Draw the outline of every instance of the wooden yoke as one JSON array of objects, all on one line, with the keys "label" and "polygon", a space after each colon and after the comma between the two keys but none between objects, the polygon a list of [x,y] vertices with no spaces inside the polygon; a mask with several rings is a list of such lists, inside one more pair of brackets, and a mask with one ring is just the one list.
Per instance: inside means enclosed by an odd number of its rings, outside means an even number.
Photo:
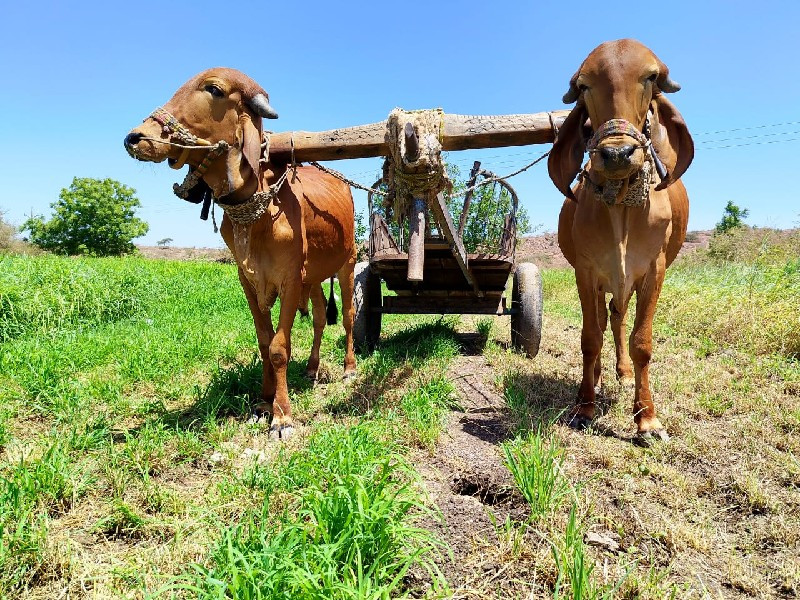
[{"label": "wooden yoke", "polygon": [[[554,141],[553,125],[559,129],[570,111],[564,109],[550,112],[496,116],[444,114],[444,124],[442,136],[442,150],[449,151],[550,143]],[[390,153],[386,120],[377,123],[317,132],[300,131],[275,133],[270,136],[270,158],[283,162],[291,161],[291,140],[294,139],[295,159],[300,162],[333,160],[388,156]]]}]

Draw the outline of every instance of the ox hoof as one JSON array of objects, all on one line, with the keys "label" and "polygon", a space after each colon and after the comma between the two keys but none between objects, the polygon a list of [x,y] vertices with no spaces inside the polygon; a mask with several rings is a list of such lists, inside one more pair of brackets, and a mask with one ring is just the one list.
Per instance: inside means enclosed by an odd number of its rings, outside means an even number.
[{"label": "ox hoof", "polygon": [[294,432],[294,427],[290,424],[283,425],[272,425],[269,432],[269,440],[275,440],[286,441],[291,438]]},{"label": "ox hoof", "polygon": [[591,428],[593,423],[593,419],[587,417],[582,415],[576,414],[570,418],[567,424],[571,428],[577,431],[585,431]]},{"label": "ox hoof", "polygon": [[315,371],[305,371],[304,377],[309,381],[313,383],[317,382],[318,375],[318,371],[314,370]]},{"label": "ox hoof", "polygon": [[641,447],[648,448],[660,442],[667,442],[670,438],[665,429],[657,429],[654,430],[639,432],[634,436],[632,440],[634,444]]},{"label": "ox hoof", "polygon": [[341,380],[345,382],[353,380],[356,376],[356,371],[354,370],[349,372],[345,372]]}]

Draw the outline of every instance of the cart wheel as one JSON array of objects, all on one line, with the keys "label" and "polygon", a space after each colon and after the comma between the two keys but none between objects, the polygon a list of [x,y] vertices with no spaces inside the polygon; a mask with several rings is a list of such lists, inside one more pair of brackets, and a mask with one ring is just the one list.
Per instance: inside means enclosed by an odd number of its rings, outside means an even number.
[{"label": "cart wheel", "polygon": [[525,352],[529,358],[534,358],[538,354],[541,337],[543,301],[542,290],[542,280],[540,272],[537,266],[531,263],[522,263],[517,266],[513,280],[511,327],[511,342],[514,347]]},{"label": "cart wheel", "polygon": [[356,264],[354,274],[354,290],[353,294],[354,314],[353,330],[354,344],[357,350],[371,352],[379,340],[381,328],[381,313],[371,311],[372,307],[380,307],[382,302],[380,278],[372,273],[368,261]]}]

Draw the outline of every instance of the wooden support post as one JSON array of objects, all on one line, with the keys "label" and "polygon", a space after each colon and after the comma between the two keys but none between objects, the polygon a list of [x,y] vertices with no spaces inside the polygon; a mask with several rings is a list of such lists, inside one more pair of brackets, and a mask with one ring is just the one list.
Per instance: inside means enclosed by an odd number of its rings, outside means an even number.
[{"label": "wooden support post", "polygon": [[410,281],[423,281],[423,273],[425,250],[426,214],[426,208],[427,204],[424,199],[414,198],[411,204],[409,218],[409,233],[410,231],[408,254],[408,268],[407,279]]},{"label": "wooden support post", "polygon": [[[465,196],[457,234],[459,238],[463,238],[463,233],[468,215],[472,197],[473,191],[469,190]],[[474,162],[467,185],[468,189],[475,185],[480,168],[480,161],[474,161]]]},{"label": "wooden support post", "polygon": [[404,132],[406,145],[405,158],[408,163],[415,163],[419,158],[420,154],[419,141],[416,132],[412,123],[408,122],[405,126]]}]

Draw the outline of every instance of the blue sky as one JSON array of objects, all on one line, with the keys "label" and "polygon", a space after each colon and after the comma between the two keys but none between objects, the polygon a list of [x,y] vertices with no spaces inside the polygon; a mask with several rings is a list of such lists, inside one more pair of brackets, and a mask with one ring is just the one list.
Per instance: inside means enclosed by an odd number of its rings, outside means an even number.
[{"label": "blue sky", "polygon": [[[138,214],[150,224],[150,234],[137,241],[150,244],[168,236],[181,246],[222,246],[221,237],[198,218],[199,209],[174,197],[170,186],[184,176],[161,165],[142,164],[129,158],[122,147],[122,137],[191,76],[211,66],[234,66],[254,78],[268,91],[281,119],[269,123],[277,130],[321,130],[383,120],[396,105],[407,109],[441,107],[448,113],[491,114],[534,112],[559,109],[569,78],[589,51],[604,40],[633,36],[654,49],[684,89],[671,97],[686,119],[698,145],[695,160],[684,178],[691,198],[690,229],[712,228],[729,199],[750,210],[749,223],[777,227],[800,226],[800,203],[794,178],[800,141],[800,31],[800,2],[657,2],[629,4],[600,2],[360,2],[300,2],[189,2],[5,3],[0,21],[0,60],[3,92],[0,96],[0,207],[8,221],[19,224],[31,213],[50,215],[49,206],[74,177],[114,178],[136,189],[143,206]],[[562,199],[541,165],[512,180],[533,223],[554,231]],[[548,145],[453,153],[448,157],[466,173],[475,158],[498,174],[511,172],[548,149]],[[370,185],[380,171],[380,158],[328,163],[359,181]],[[365,210],[365,194],[355,193],[357,210]]]}]

